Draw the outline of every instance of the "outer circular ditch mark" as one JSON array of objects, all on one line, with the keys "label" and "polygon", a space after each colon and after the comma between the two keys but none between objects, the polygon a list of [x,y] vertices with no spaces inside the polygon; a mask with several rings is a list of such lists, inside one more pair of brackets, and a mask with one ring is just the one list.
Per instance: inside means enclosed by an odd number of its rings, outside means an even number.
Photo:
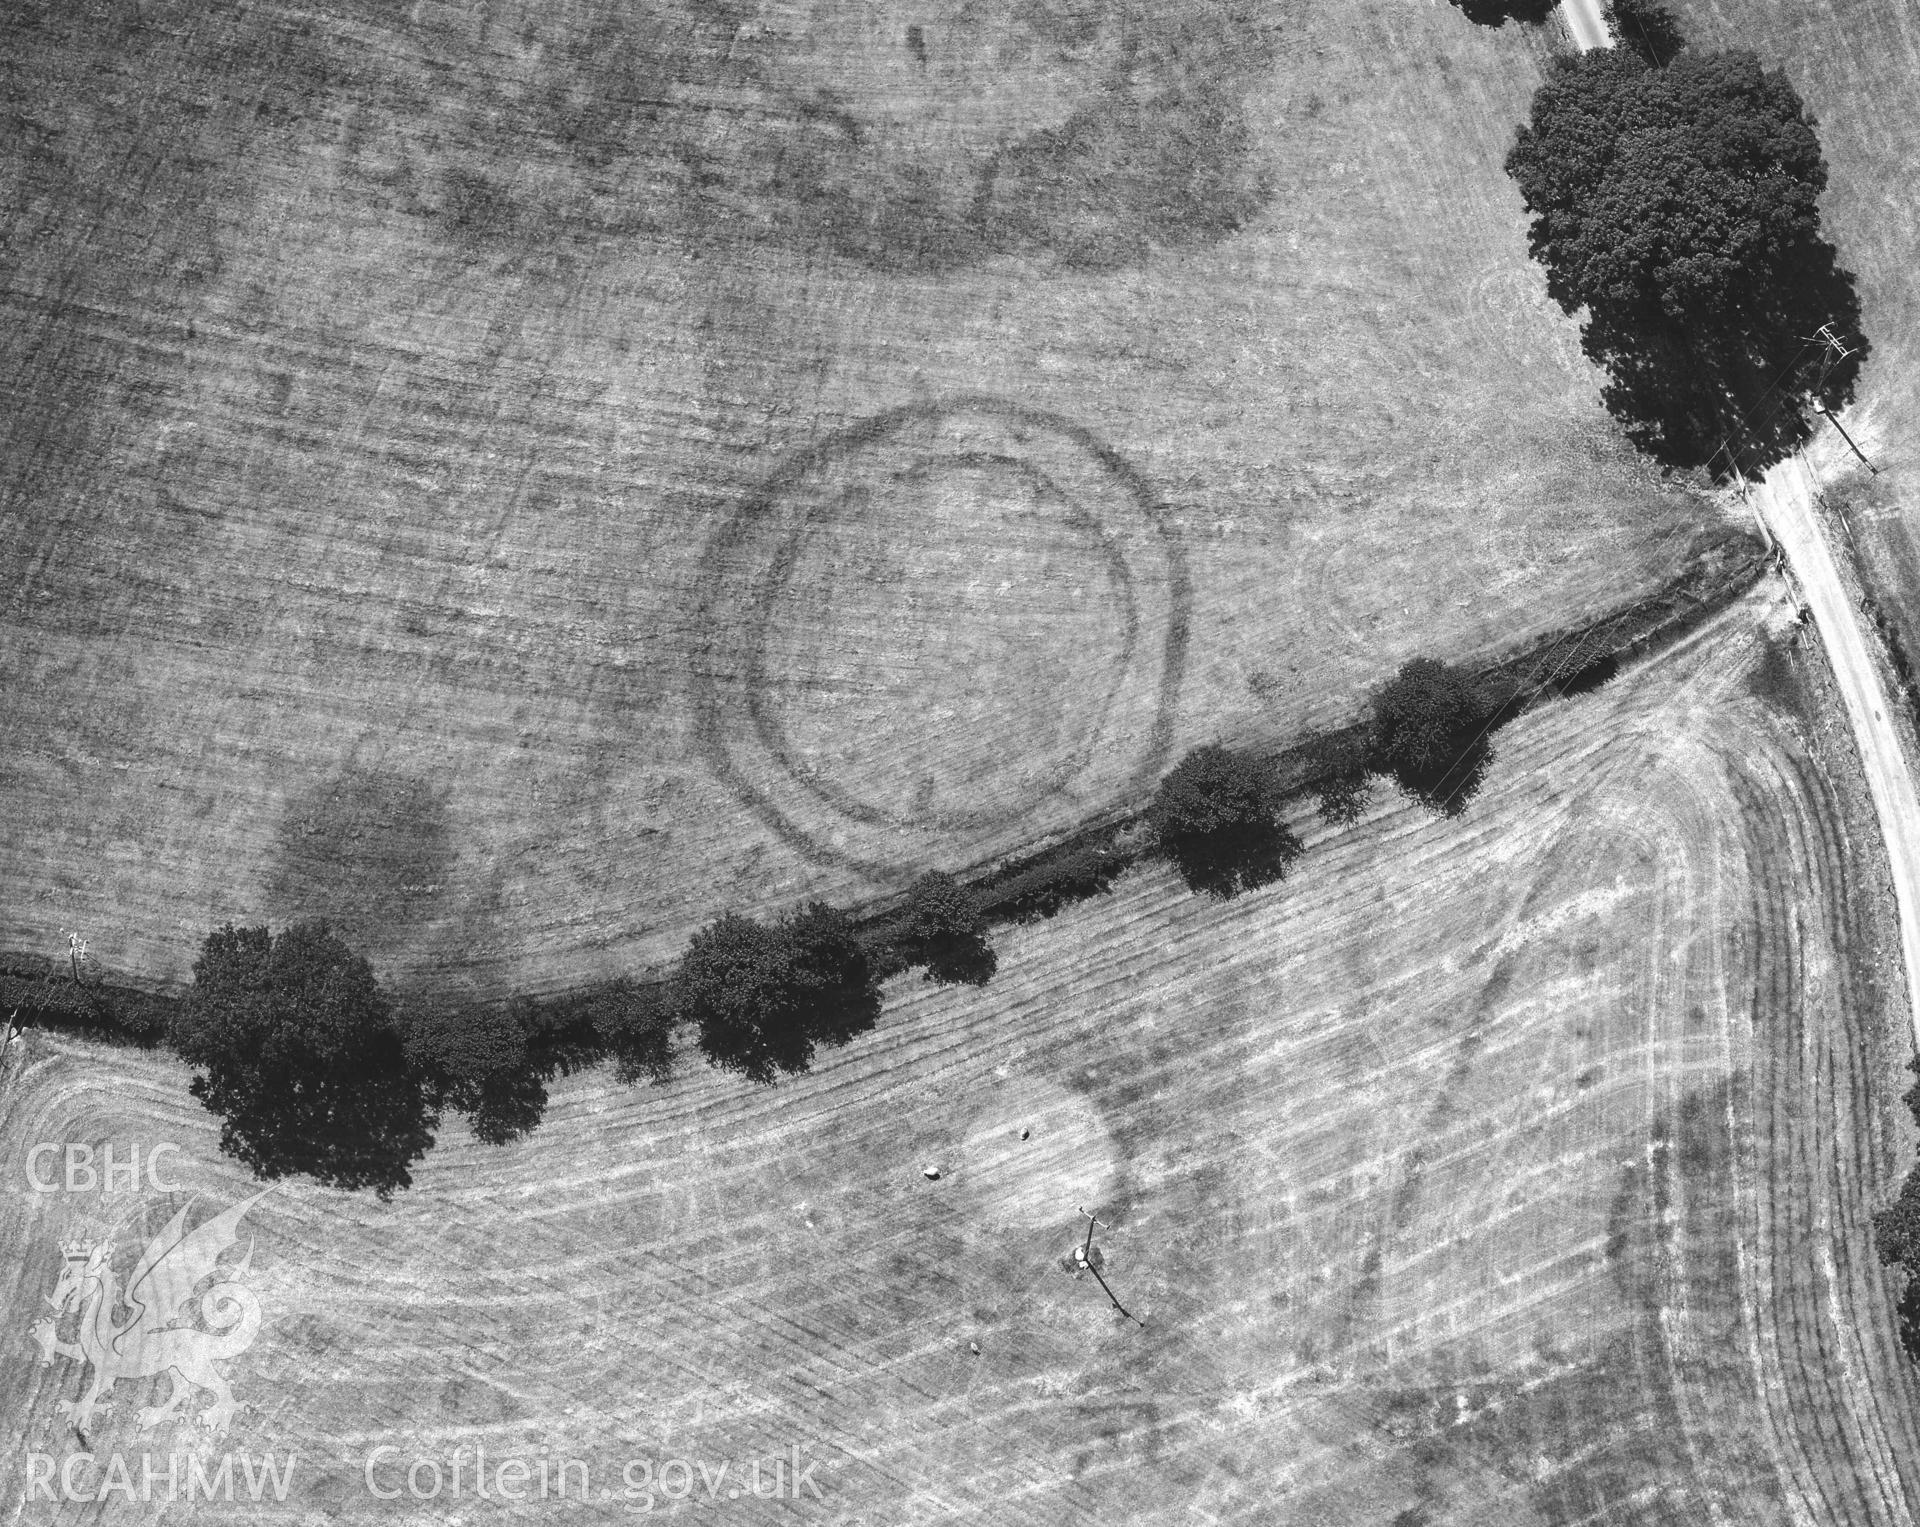
[{"label": "outer circular ditch mark", "polygon": [[[933,828],[961,832],[1007,826],[1027,816],[1035,798],[1061,789],[1083,768],[1108,714],[1139,639],[1139,613],[1129,565],[1095,519],[1062,492],[1048,475],[1019,458],[979,452],[962,452],[930,457],[893,476],[889,486],[902,486],[902,479],[927,479],[955,469],[995,468],[1005,471],[1060,511],[1061,523],[1075,532],[1098,554],[1121,609],[1118,649],[1097,705],[1095,724],[1084,727],[1023,798],[996,805],[934,807],[906,812],[866,799],[830,772],[796,766],[796,749],[767,669],[768,624],[759,627],[747,674],[746,696],[761,742],[797,782],[853,821],[911,831]],[[776,603],[794,574],[798,548],[810,527],[804,523],[796,527],[775,558],[768,603]],[[851,493],[838,493],[825,508],[830,516],[846,511]]]},{"label": "outer circular ditch mark", "polygon": [[698,577],[693,695],[697,742],[711,769],[781,837],[816,861],[852,867],[880,881],[902,881],[930,864],[975,860],[1149,790],[1165,763],[1186,650],[1190,595],[1184,555],[1163,507],[1138,472],[1090,432],[1058,414],[971,395],[893,410],[859,423],[786,461],[710,540]]}]

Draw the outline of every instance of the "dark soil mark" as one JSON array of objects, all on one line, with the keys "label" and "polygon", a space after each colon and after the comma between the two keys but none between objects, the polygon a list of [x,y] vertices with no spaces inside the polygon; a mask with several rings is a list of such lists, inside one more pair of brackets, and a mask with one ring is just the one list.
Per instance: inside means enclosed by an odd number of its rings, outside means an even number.
[{"label": "dark soil mark", "polygon": [[975,235],[989,248],[1053,253],[1070,265],[1113,269],[1145,262],[1153,247],[1216,244],[1244,227],[1271,198],[1272,184],[1254,154],[1252,136],[1237,101],[1220,94],[1206,93],[1140,103],[1124,99],[1100,102],[1056,128],[1029,135],[989,164],[983,175],[974,209]]},{"label": "dark soil mark", "polygon": [[[696,592],[695,618],[707,631],[692,676],[699,743],[715,773],[783,839],[820,862],[849,864],[884,882],[923,866],[894,857],[904,848],[952,847],[954,833],[1017,827],[1101,753],[1124,749],[1125,791],[1149,790],[1164,766],[1184,663],[1190,594],[1182,549],[1154,492],[1125,460],[1090,433],[1063,417],[990,398],[968,397],[898,409],[866,421],[791,459],[725,524],[709,546]],[[985,775],[954,776],[943,798],[922,780],[910,806],[884,810],[822,763],[797,756],[783,707],[812,688],[845,686],[841,676],[771,673],[768,632],[778,618],[807,640],[807,623],[820,624],[821,650],[860,655],[861,631],[837,635],[844,614],[827,588],[793,591],[797,561],[822,534],[856,522],[862,544],[887,549],[912,527],[891,534],[881,519],[901,503],[918,503],[907,490],[938,472],[977,477],[984,462],[1006,484],[1033,490],[1031,514],[1041,526],[1055,520],[1078,541],[1087,583],[1110,585],[1124,618],[1105,652],[1060,654],[1062,660],[1091,665],[1073,681],[1105,696],[1075,710],[1079,730],[1021,758],[1013,747],[982,756]],[[983,675],[988,691],[1022,689],[1023,668]],[[898,656],[906,685],[913,683],[918,648]],[[891,652],[881,654],[875,672],[888,676]],[[951,695],[927,694],[918,701],[948,703]],[[1048,708],[1042,695],[1012,700]]]},{"label": "dark soil mark", "polygon": [[1542,1365],[1529,1380],[1498,1372],[1463,1350],[1424,1360],[1422,1381],[1382,1392],[1377,1426],[1410,1455],[1408,1522],[1446,1521],[1453,1502],[1471,1499],[1480,1511],[1505,1496],[1506,1512],[1551,1524],[1614,1522],[1686,1527],[1709,1518],[1709,1502],[1722,1502],[1743,1521],[1786,1519],[1782,1486],[1764,1440],[1767,1401],[1751,1368],[1737,1252],[1741,1212],[1733,1178],[1736,1145],[1727,1128],[1730,1099],[1740,1084],[1726,1082],[1686,1096],[1654,1125],[1646,1161],[1624,1169],[1610,1215],[1607,1256],[1626,1309],[1624,1324],[1598,1333],[1543,1324],[1534,1341]]},{"label": "dark soil mark", "polygon": [[456,857],[447,821],[445,798],[423,779],[349,765],[340,775],[290,800],[275,842],[275,867],[267,891],[269,917],[276,926],[307,919],[325,919],[351,946],[372,953],[387,952],[406,943],[442,904]]},{"label": "dark soil mark", "polygon": [[[369,18],[394,39],[375,70],[360,66],[313,104],[347,125],[345,162],[363,194],[422,218],[469,257],[549,245],[581,233],[648,232],[721,245],[768,241],[831,253],[886,272],[946,272],[1012,251],[1097,269],[1139,264],[1155,250],[1218,242],[1243,226],[1269,202],[1273,185],[1242,107],[1244,95],[1274,54],[1273,25],[1239,0],[1109,0],[1069,14],[1044,6],[965,11],[936,25],[916,21],[904,29],[905,79],[852,36],[788,40],[745,7],[666,0],[641,8],[591,0],[559,11],[509,3],[481,18],[449,12],[437,19]],[[970,107],[1003,89],[1009,67],[1031,74],[1035,91],[1018,116],[983,135]],[[457,92],[458,153],[424,128],[449,86]],[[819,57],[840,57],[842,68],[823,71]]]},{"label": "dark soil mark", "polygon": [[1811,698],[1800,665],[1805,661],[1795,632],[1784,638],[1763,638],[1760,655],[1747,677],[1748,692],[1786,716],[1803,719],[1809,715]]}]

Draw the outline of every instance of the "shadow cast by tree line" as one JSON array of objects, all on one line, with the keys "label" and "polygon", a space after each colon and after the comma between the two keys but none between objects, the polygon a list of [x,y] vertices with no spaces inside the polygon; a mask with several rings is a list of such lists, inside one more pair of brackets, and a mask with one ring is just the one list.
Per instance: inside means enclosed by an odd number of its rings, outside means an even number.
[{"label": "shadow cast by tree line", "polygon": [[1522,24],[1537,25],[1546,22],[1555,8],[1556,0],[1450,0],[1466,19],[1477,25],[1496,28],[1511,20]]},{"label": "shadow cast by tree line", "polygon": [[[1119,871],[1148,852],[1167,857],[1194,892],[1224,899],[1281,880],[1303,847],[1283,819],[1270,761],[1215,745],[1194,749],[1162,782],[1134,848],[1097,836],[968,888],[944,872],[922,874],[897,907],[862,921],[817,901],[769,924],[729,912],[700,930],[666,983],[621,979],[546,1002],[466,1000],[457,972],[423,977],[396,995],[381,989],[366,958],[323,919],[300,919],[276,933],[266,927],[216,929],[203,943],[189,994],[177,1002],[41,980],[32,999],[42,1017],[167,1045],[195,1069],[191,1093],[221,1118],[221,1148],[268,1180],[298,1173],[342,1189],[404,1189],[448,1113],[464,1116],[479,1140],[505,1145],[540,1123],[554,1077],[611,1061],[620,1082],[665,1081],[676,1072],[676,1032],[690,1031],[704,1060],[761,1085],[809,1070],[818,1052],[872,1031],[881,1013],[880,982],[914,968],[936,984],[985,986],[998,968],[988,920],[1023,922],[1108,890]],[[1320,742],[1305,783],[1329,823],[1357,821],[1383,777],[1438,817],[1463,813],[1488,777],[1492,733],[1544,692],[1581,693],[1608,680],[1616,662],[1592,633],[1549,648],[1530,679],[1477,679],[1436,660],[1412,660],[1373,696],[1369,721]],[[340,873],[310,881],[303,892],[320,908],[349,907],[360,892],[383,904],[391,870],[409,884],[423,860],[446,863],[451,855],[438,813],[409,826],[391,808],[432,802],[402,782],[350,772],[332,787],[293,801],[283,845],[323,837],[354,849]]]}]

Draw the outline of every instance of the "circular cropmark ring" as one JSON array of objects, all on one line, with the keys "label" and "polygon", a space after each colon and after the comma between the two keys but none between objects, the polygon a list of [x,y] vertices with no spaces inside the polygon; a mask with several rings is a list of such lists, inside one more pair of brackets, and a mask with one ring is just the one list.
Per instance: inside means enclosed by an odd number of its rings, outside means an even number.
[{"label": "circular cropmark ring", "polygon": [[1191,599],[1184,555],[1163,507],[1138,472],[1088,430],[1055,413],[972,395],[892,410],[850,427],[785,462],[710,540],[698,577],[693,695],[697,741],[709,767],[784,840],[811,858],[896,883],[933,864],[973,863],[1151,790],[1166,760],[1184,662]]}]

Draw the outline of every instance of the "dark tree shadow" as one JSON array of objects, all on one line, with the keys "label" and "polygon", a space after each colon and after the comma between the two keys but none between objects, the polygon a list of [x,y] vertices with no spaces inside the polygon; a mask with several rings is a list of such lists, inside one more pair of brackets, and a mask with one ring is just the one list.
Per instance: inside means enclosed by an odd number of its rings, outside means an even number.
[{"label": "dark tree shadow", "polygon": [[382,1198],[411,1185],[410,1166],[431,1148],[438,1119],[428,1095],[393,1040],[390,1053],[383,1047],[362,1057],[362,1064],[323,1075],[257,1075],[244,1087],[225,1086],[217,1068],[193,1078],[189,1091],[222,1117],[220,1148],[268,1180],[302,1173],[330,1186],[351,1190],[371,1188]]},{"label": "dark tree shadow", "polygon": [[1493,750],[1482,736],[1466,744],[1444,761],[1424,768],[1402,763],[1391,771],[1395,781],[1407,795],[1436,815],[1456,817],[1464,813],[1483,785],[1493,760]]},{"label": "dark tree shadow", "polygon": [[[1582,331],[1582,349],[1608,375],[1602,400],[1635,445],[1668,467],[1706,469],[1717,478],[1760,475],[1811,437],[1815,413],[1840,410],[1850,403],[1870,345],[1860,331],[1860,307],[1854,275],[1838,267],[1833,247],[1821,241],[1770,288],[1709,333],[1689,330],[1655,312],[1591,314]],[[1851,353],[1842,359],[1813,337],[1829,323]]]},{"label": "dark tree shadow", "polygon": [[1100,844],[1079,844],[1018,870],[989,887],[983,896],[983,908],[999,919],[1016,924],[1050,918],[1067,905],[1108,893],[1127,860]]},{"label": "dark tree shadow", "polygon": [[799,1064],[783,1067],[796,1072],[806,1070],[815,1045],[839,1046],[874,1029],[881,1011],[881,999],[877,988],[848,985],[825,994],[800,1008],[798,1016],[808,1043]]},{"label": "dark tree shadow", "polygon": [[1353,771],[1323,779],[1316,788],[1318,809],[1321,819],[1330,826],[1349,826],[1359,822],[1374,799],[1375,776],[1363,771]]},{"label": "dark tree shadow", "polygon": [[1656,0],[1611,0],[1606,9],[1608,21],[1621,45],[1633,51],[1654,68],[1664,67],[1677,56],[1685,44],[1676,18]]},{"label": "dark tree shadow", "polygon": [[900,914],[879,934],[877,958],[872,961],[872,975],[876,982],[918,964],[924,967],[925,980],[940,984],[987,985],[997,968],[997,957],[987,937],[987,925],[979,897],[945,872],[929,871],[920,876],[910,888]]},{"label": "dark tree shadow", "polygon": [[1901,1344],[1910,1359],[1920,1363],[1920,1277],[1908,1272],[1906,1286],[1897,1306],[1898,1327]]},{"label": "dark tree shadow", "polygon": [[1303,853],[1303,845],[1288,827],[1277,821],[1212,833],[1183,835],[1164,841],[1164,848],[1190,890],[1223,899],[1282,880],[1290,864]]},{"label": "dark tree shadow", "polygon": [[1701,52],[1680,47],[1677,29],[1656,0],[1615,0],[1616,15],[1640,46],[1595,50],[1554,61],[1505,162],[1530,211],[1529,253],[1547,269],[1549,295],[1570,315],[1584,312],[1582,350],[1606,375],[1602,400],[1636,446],[1667,467],[1705,470],[1716,478],[1760,474],[1810,437],[1815,412],[1839,410],[1851,400],[1867,349],[1856,282],[1821,231],[1817,201],[1829,178],[1811,116],[1785,76],[1745,49]]},{"label": "dark tree shadow", "polygon": [[1619,669],[1618,657],[1608,652],[1568,675],[1555,680],[1552,686],[1555,692],[1563,698],[1569,698],[1590,693],[1600,688],[1617,676]]},{"label": "dark tree shadow", "polygon": [[666,986],[642,986],[621,977],[600,995],[590,1016],[594,1031],[615,1060],[617,1077],[629,1085],[643,1078],[659,1084],[671,1079],[674,1059],[673,1039],[674,1013]]},{"label": "dark tree shadow", "polygon": [[881,1007],[872,962],[851,918],[843,911],[815,901],[770,927],[734,913],[726,913],[695,934],[675,971],[667,996],[675,1017],[697,1025],[699,1050],[714,1064],[760,1084],[771,1084],[781,1075],[806,1072],[818,1047],[844,1044],[875,1027]]},{"label": "dark tree shadow", "polygon": [[981,986],[988,984],[997,970],[997,953],[983,934],[957,936],[931,941],[919,952],[926,967],[924,979],[933,983]]},{"label": "dark tree shadow", "polygon": [[782,1003],[756,1015],[750,1023],[707,1022],[701,1026],[698,1045],[711,1063],[764,1085],[773,1083],[780,1074],[799,1075],[809,1070],[818,1047],[842,1045],[874,1028],[881,1010],[878,991],[849,988],[803,1000]]},{"label": "dark tree shadow", "polygon": [[1509,20],[1536,25],[1545,21],[1553,11],[1555,0],[1451,0],[1469,21],[1477,25],[1497,27]]},{"label": "dark tree shadow", "polygon": [[1363,724],[1318,739],[1311,748],[1309,786],[1316,793],[1319,816],[1329,826],[1349,826],[1359,821],[1374,799],[1376,776],[1370,727]]},{"label": "dark tree shadow", "polygon": [[533,1041],[544,1035],[536,1008],[521,1002],[510,1008],[475,1002],[461,1002],[442,989],[401,1001],[395,1012],[395,1025],[413,1067],[436,1110],[452,1110],[466,1115],[478,1138],[499,1145],[528,1134],[540,1123],[547,1098],[545,1083],[556,1067]]},{"label": "dark tree shadow", "polygon": [[529,1067],[487,1078],[458,1101],[477,1137],[489,1144],[502,1145],[529,1135],[541,1122],[549,1098],[544,1078]]},{"label": "dark tree shadow", "polygon": [[194,964],[194,987],[174,1014],[168,1037],[175,1051],[195,1070],[190,1092],[222,1119],[221,1148],[268,1180],[300,1172],[345,1190],[372,1187],[383,1197],[411,1182],[409,1166],[430,1148],[438,1118],[433,1090],[414,1063],[369,963],[339,940],[324,923],[307,923],[272,934],[267,927],[225,927],[208,935]]}]

